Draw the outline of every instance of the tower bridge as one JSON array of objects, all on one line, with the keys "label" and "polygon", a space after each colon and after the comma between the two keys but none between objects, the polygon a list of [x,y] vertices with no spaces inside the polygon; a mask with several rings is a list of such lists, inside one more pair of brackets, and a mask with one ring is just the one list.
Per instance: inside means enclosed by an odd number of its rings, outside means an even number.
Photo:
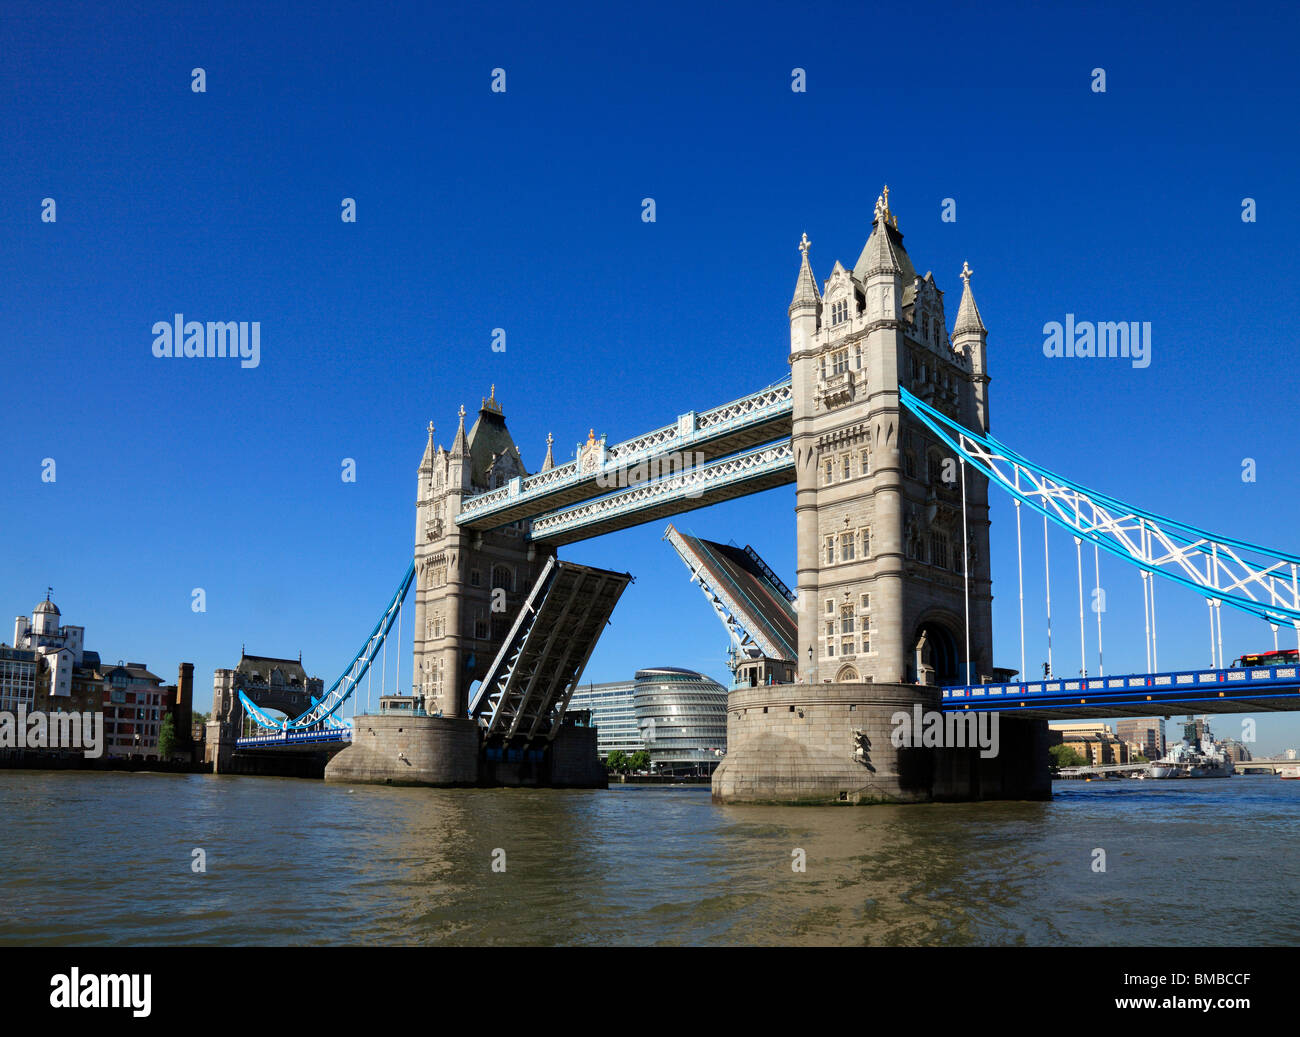
[{"label": "tower bridge", "polygon": [[[960,300],[950,329],[944,294],[931,273],[917,275],[884,189],[865,245],[851,269],[836,261],[824,282],[814,278],[806,234],[788,314],[790,378],[609,446],[592,431],[571,460],[556,465],[551,436],[539,471],[527,471],[493,387],[467,433],[464,406],[449,449],[435,442],[432,423],[417,475],[414,557],[401,587],[347,673],[296,721],[258,720],[269,733],[322,731],[337,725],[414,587],[411,700],[388,713],[354,718],[349,742],[326,768],[326,779],[444,784],[603,784],[594,756],[594,731],[567,715],[568,698],[631,576],[560,561],[557,548],[789,483],[795,485],[796,594],[776,603],[784,584],[757,559],[725,558],[698,538],[668,536],[748,662],[729,697],[728,754],[714,775],[715,800],[813,803],[1050,796],[1045,718],[1050,715],[1130,715],[1206,706],[1300,710],[1300,682],[1293,667],[1239,678],[1222,665],[1221,632],[1215,666],[1202,673],[1158,670],[1154,620],[1156,583],[1195,592],[1209,603],[1212,635],[1223,603],[1278,626],[1300,627],[1299,556],[1208,533],[1082,487],[1025,458],[990,434],[986,329],[964,264]],[[1019,670],[994,664],[989,536],[989,486],[1014,500],[1022,586],[1021,513],[1026,508],[1075,538],[1083,641],[1083,544],[1118,558],[1142,573],[1149,673],[1024,683],[1023,593]],[[986,760],[973,750],[893,748],[890,717],[919,704],[928,709],[1003,711],[1001,754]]]}]

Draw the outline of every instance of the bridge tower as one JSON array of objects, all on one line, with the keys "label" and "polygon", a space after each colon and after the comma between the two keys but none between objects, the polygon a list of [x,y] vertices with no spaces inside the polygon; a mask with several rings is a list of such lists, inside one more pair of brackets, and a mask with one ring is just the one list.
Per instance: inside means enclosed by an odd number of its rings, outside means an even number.
[{"label": "bridge tower", "polygon": [[[796,462],[796,509],[800,680],[805,683],[958,684],[966,679],[968,616],[970,680],[992,674],[991,593],[987,480],[963,466],[899,404],[900,385],[972,428],[987,430],[986,332],[971,292],[968,266],[952,338],[947,334],[943,294],[930,274],[917,276],[889,204],[887,186],[877,202],[871,233],[852,271],[836,261],[822,292],[813,276],[806,235],[801,243],[802,260],[789,312],[794,403],[792,440]],[[968,546],[969,570],[963,564],[963,543]]]},{"label": "bridge tower", "polygon": [[[466,716],[470,684],[484,677],[524,600],[554,549],[527,541],[525,522],[486,532],[462,531],[454,521],[465,497],[503,487],[528,474],[510,434],[493,386],[468,434],[465,430],[465,408],[460,408],[458,429],[449,451],[434,443],[434,425],[429,424],[427,445],[418,470],[415,541],[415,606],[412,689],[428,712],[456,718]],[[543,471],[554,464],[549,447]]]}]

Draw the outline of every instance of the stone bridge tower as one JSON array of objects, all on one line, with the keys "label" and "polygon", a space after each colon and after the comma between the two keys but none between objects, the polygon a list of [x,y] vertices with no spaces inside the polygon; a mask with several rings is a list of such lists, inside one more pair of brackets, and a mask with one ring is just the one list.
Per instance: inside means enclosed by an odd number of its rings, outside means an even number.
[{"label": "stone bridge tower", "polygon": [[[493,390],[489,398],[483,400],[476,421],[466,435],[464,406],[460,407],[459,426],[449,452],[433,442],[434,426],[429,424],[427,446],[418,470],[415,541],[415,596],[413,692],[422,698],[426,711],[450,717],[466,716],[470,683],[483,678],[552,550],[526,540],[526,524],[518,523],[483,533],[459,530],[454,520],[465,497],[501,487],[514,477],[528,475]],[[549,444],[543,471],[553,466]]]},{"label": "stone bridge tower", "polygon": [[[966,523],[963,536],[962,468],[950,450],[900,406],[899,386],[973,429],[988,430],[986,332],[970,290],[970,268],[963,268],[964,290],[951,337],[947,331],[943,295],[931,275],[917,276],[889,207],[887,186],[877,202],[872,231],[852,270],[836,262],[821,291],[812,273],[807,236],[794,296],[789,308],[794,402],[793,436],[797,473],[796,505],[800,679],[806,683],[959,683],[966,679],[966,618],[969,614],[970,681],[992,673],[991,592],[987,482],[965,466]],[[963,541],[969,546],[969,573],[963,568]]]}]

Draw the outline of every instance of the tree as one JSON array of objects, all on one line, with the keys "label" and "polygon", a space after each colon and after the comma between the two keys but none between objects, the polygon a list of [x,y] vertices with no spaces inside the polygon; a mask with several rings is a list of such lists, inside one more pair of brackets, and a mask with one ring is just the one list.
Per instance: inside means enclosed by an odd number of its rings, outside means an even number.
[{"label": "tree", "polygon": [[634,771],[648,769],[650,762],[650,755],[648,751],[644,750],[638,750],[627,757],[627,766]]},{"label": "tree", "polygon": [[158,750],[159,760],[169,760],[175,747],[176,739],[173,717],[170,713],[164,718],[160,728],[158,740]]},{"label": "tree", "polygon": [[210,718],[210,714],[202,712],[194,712],[192,715],[192,723],[202,724],[206,724]]},{"label": "tree", "polygon": [[628,766],[628,757],[620,750],[614,750],[607,757],[606,764],[608,769],[617,773],[626,770]]},{"label": "tree", "polygon": [[1074,747],[1064,744],[1059,744],[1049,748],[1049,754],[1052,758],[1053,764],[1057,769],[1066,767],[1087,765],[1088,761],[1081,756]]}]

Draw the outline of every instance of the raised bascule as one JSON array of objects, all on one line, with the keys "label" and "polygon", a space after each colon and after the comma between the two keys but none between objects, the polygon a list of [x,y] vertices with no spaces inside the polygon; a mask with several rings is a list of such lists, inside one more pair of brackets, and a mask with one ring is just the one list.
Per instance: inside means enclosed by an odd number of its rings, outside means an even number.
[{"label": "raised bascule", "polygon": [[[302,749],[331,754],[326,780],[445,785],[603,786],[593,729],[568,711],[569,698],[631,575],[563,562],[557,547],[783,485],[795,484],[795,592],[752,550],[707,541],[669,526],[665,535],[731,636],[733,683],[728,705],[728,753],[712,778],[715,801],[826,803],[1049,797],[1046,716],[1300,709],[1300,677],[1295,666],[1224,668],[1220,636],[1217,663],[1207,671],[1156,672],[1155,577],[1201,594],[1210,606],[1212,636],[1222,603],[1300,633],[1300,558],[1174,522],[1065,480],[1003,445],[990,434],[987,333],[963,265],[961,298],[949,333],[943,294],[931,274],[917,275],[884,189],[877,202],[871,232],[851,270],[838,262],[819,286],[805,234],[790,308],[789,378],[719,406],[688,412],[655,430],[611,445],[592,431],[570,461],[556,465],[550,436],[541,469],[528,473],[493,389],[467,433],[463,406],[450,450],[435,444],[433,425],[418,469],[414,558],[390,603],[344,674],[295,720],[273,718],[251,701],[241,702],[261,733],[236,743],[226,757]],[[990,485],[1012,497],[1019,545],[1022,505],[1071,534],[1077,547],[1082,643],[1083,545],[1119,558],[1141,572],[1148,630],[1148,674],[1089,677],[1086,657],[1079,678],[1024,682],[1023,593],[1019,671],[995,665],[988,521]],[[895,717],[918,709],[971,715],[999,711],[999,749],[894,745]],[[355,711],[362,689],[415,585],[411,695],[384,695],[379,713]]]}]

